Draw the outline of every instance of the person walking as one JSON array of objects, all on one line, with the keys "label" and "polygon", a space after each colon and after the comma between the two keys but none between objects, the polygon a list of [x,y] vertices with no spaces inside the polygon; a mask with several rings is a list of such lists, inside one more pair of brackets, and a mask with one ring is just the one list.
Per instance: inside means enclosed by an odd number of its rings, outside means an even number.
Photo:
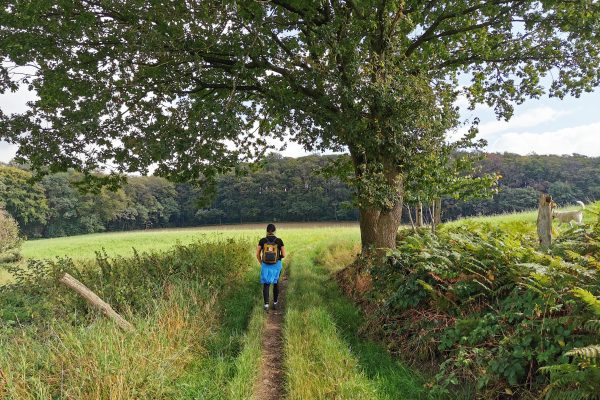
[{"label": "person walking", "polygon": [[263,286],[263,291],[264,309],[267,313],[269,309],[269,299],[270,285],[273,284],[273,309],[277,309],[279,292],[278,287],[278,281],[282,268],[282,259],[285,257],[286,253],[283,241],[279,238],[275,236],[276,228],[274,224],[267,224],[267,235],[259,241],[256,253],[256,257],[261,267],[260,276],[260,282]]}]

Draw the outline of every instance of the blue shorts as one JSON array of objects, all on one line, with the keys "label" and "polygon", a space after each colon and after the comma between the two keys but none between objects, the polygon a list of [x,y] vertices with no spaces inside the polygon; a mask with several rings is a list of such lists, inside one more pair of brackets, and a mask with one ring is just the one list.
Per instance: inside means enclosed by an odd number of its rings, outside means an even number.
[{"label": "blue shorts", "polygon": [[263,262],[261,263],[260,280],[260,284],[274,284],[278,282],[279,276],[282,269],[282,260],[280,259],[274,264],[267,264]]}]

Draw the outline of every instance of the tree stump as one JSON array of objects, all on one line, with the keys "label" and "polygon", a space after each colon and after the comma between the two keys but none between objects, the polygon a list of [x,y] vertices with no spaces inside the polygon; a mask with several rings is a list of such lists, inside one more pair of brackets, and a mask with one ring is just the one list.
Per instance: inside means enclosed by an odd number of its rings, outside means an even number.
[{"label": "tree stump", "polygon": [[551,195],[546,194],[541,194],[539,200],[538,214],[537,221],[537,231],[540,245],[543,249],[547,249],[551,245],[552,239],[552,207],[553,203]]},{"label": "tree stump", "polygon": [[108,303],[104,302],[101,298],[74,277],[67,273],[66,273],[58,280],[62,283],[76,292],[88,302],[92,306],[100,311],[106,316],[112,320],[124,331],[133,331],[134,327],[111,307]]}]

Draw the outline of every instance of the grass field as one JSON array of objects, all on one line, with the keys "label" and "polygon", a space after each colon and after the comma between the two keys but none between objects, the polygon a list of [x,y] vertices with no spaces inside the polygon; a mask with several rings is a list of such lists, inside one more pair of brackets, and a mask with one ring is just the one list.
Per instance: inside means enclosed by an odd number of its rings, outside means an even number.
[{"label": "grass field", "polygon": [[[278,234],[285,242],[289,255],[284,262],[290,273],[284,328],[284,360],[286,379],[286,398],[293,399],[418,399],[426,396],[423,386],[425,378],[388,355],[386,349],[359,336],[362,316],[358,308],[342,295],[331,274],[349,263],[357,252],[360,234],[357,224],[278,224]],[[261,335],[265,320],[261,307],[258,265],[252,264],[245,277],[230,287],[214,311],[220,319],[203,340],[203,356],[191,362],[185,374],[173,384],[178,397],[184,399],[247,399],[252,397],[261,357]],[[68,257],[78,260],[92,259],[99,250],[110,256],[130,256],[135,252],[160,252],[179,244],[216,241],[228,238],[248,239],[248,252],[254,252],[254,244],[264,233],[264,224],[106,233],[24,242],[23,253],[25,259]],[[475,221],[506,225],[529,234],[535,231],[536,212],[532,212],[466,219],[450,223],[445,226],[468,226]],[[103,335],[110,335],[112,327],[102,324]],[[8,277],[0,271],[0,282]]]},{"label": "grass field", "polygon": [[[422,380],[415,373],[390,358],[384,348],[360,338],[357,331],[360,324],[360,311],[343,296],[331,278],[332,269],[343,267],[355,255],[360,236],[357,224],[280,224],[277,233],[285,242],[289,255],[286,262],[291,271],[284,331],[287,392],[290,399],[316,399],[327,398],[360,399],[394,399],[396,393],[402,393],[411,398],[419,398],[422,390]],[[206,356],[191,364],[185,377],[177,382],[179,398],[247,399],[251,394],[260,355],[260,337],[264,319],[260,304],[258,277],[258,265],[254,265],[245,280],[231,290],[220,305],[221,317],[220,327],[212,333],[206,344]],[[49,258],[67,256],[77,259],[93,258],[96,252],[103,249],[110,256],[129,256],[134,248],[139,252],[164,250],[178,243],[183,244],[195,241],[210,241],[229,237],[250,239],[251,244],[264,234],[264,224],[224,227],[109,233],[26,242],[23,252],[26,258]],[[329,263],[329,267],[315,264],[315,259],[334,243],[344,243],[347,257]]]},{"label": "grass field", "polygon": [[[246,224],[242,225],[229,225],[205,227],[118,232],[104,233],[28,241],[23,244],[22,254],[26,258],[50,258],[67,256],[74,259],[94,258],[95,252],[105,249],[109,255],[132,255],[134,247],[138,252],[149,251],[156,251],[166,249],[178,243],[185,244],[200,240],[204,241],[227,237],[237,237],[258,238],[263,235],[266,224]],[[358,224],[346,223],[333,224],[329,223],[283,223],[277,225],[281,232],[287,232],[291,235],[304,236],[308,232],[315,229],[324,229],[326,233],[333,230],[350,231],[355,231],[358,238]]]}]

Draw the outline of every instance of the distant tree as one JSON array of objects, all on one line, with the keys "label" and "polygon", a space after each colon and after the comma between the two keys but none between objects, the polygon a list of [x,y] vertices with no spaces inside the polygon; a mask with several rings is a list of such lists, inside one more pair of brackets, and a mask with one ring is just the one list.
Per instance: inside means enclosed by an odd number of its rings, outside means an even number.
[{"label": "distant tree", "polygon": [[126,205],[125,196],[122,190],[116,191],[110,191],[104,188],[94,192],[83,192],[77,186],[83,179],[82,175],[73,171],[53,174],[44,177],[42,181],[49,207],[49,216],[45,234],[50,237],[59,236],[65,236],[104,231],[107,227],[121,215]]},{"label": "distant tree", "polygon": [[196,212],[196,217],[200,222],[208,224],[220,224],[223,222],[223,218],[225,214],[221,209],[201,209]]},{"label": "distant tree", "polygon": [[137,228],[143,228],[149,225],[153,227],[167,226],[172,218],[176,218],[179,213],[179,206],[177,202],[177,192],[174,184],[161,177],[149,176],[147,177],[129,177],[127,185],[123,188],[127,196],[129,210],[123,216],[131,217],[135,214],[135,224]]},{"label": "distant tree", "polygon": [[19,234],[18,223],[4,210],[0,207],[0,265],[18,260],[20,257],[19,249],[21,241]]},{"label": "distant tree", "polygon": [[38,237],[42,235],[44,225],[47,221],[49,211],[43,187],[38,184],[31,181],[32,177],[31,173],[20,168],[0,165],[0,204],[19,224],[22,234],[31,237]]},{"label": "distant tree", "polygon": [[[241,158],[254,159],[273,136],[281,138],[287,133],[307,150],[348,149],[352,157],[356,203],[360,210],[362,246],[393,247],[402,212],[404,178],[424,154],[445,139],[445,133],[460,123],[454,103],[461,90],[473,106],[482,102],[494,107],[499,117],[510,118],[513,104],[542,95],[544,78],[552,72],[551,96],[577,95],[598,85],[600,6],[596,1],[514,0],[385,1],[308,1],[286,0],[260,1],[144,2],[129,0],[117,2],[43,2],[26,0],[14,2],[0,10],[0,41],[5,62],[0,65],[0,91],[15,90],[19,83],[26,83],[39,95],[26,113],[2,116],[1,137],[21,146],[17,157],[28,160],[34,168],[55,170],[70,167],[90,172],[110,162],[119,171],[146,171],[155,164],[157,173],[181,179],[209,177],[234,165]],[[13,64],[36,69],[31,75],[13,68]]]},{"label": "distant tree", "polygon": [[560,206],[571,204],[574,204],[575,202],[584,198],[582,193],[572,184],[567,182],[560,181],[551,182],[548,186],[547,191],[553,196],[553,200]]}]

